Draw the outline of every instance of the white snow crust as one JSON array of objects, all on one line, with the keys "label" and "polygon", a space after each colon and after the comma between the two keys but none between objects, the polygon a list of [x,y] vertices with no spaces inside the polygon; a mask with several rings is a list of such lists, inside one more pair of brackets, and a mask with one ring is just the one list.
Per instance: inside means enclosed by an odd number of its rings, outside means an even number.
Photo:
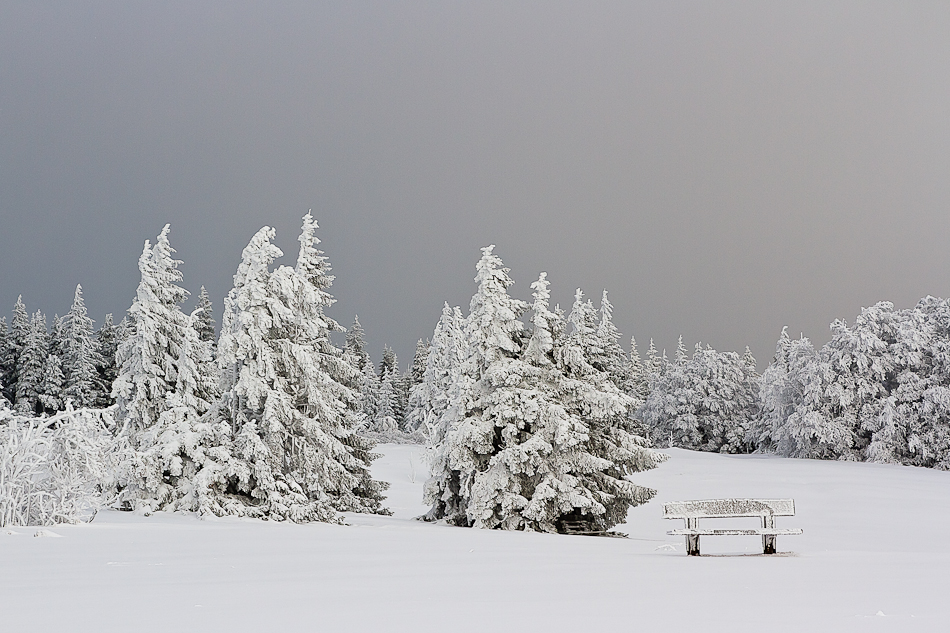
[{"label": "white snow crust", "polygon": [[[234,518],[200,520],[190,514],[101,512],[91,524],[55,526],[58,538],[14,538],[10,531],[0,535],[0,611],[3,631],[128,631],[480,631],[942,631],[950,617],[946,595],[950,542],[943,534],[950,523],[950,473],[895,465],[711,454],[671,449],[672,460],[636,476],[637,483],[659,490],[655,499],[630,511],[621,539],[459,528],[411,520],[423,513],[424,447],[404,444],[379,446],[372,476],[391,483],[387,504],[394,516],[346,514],[347,525],[290,523]],[[758,537],[703,537],[701,557],[686,557],[682,538],[664,534],[678,523],[662,519],[662,504],[668,500],[729,498],[795,498],[796,516],[776,519],[778,528],[804,528],[804,535],[778,538],[779,555],[764,557]],[[757,527],[758,519],[717,519],[707,527]]]}]

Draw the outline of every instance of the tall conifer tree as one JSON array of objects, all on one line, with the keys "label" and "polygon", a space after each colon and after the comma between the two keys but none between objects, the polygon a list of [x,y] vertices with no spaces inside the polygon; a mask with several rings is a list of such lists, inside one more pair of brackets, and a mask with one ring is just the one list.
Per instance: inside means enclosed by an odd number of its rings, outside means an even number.
[{"label": "tall conifer tree", "polygon": [[226,298],[217,358],[223,378],[223,394],[216,413],[230,425],[234,440],[234,454],[218,472],[212,503],[206,510],[221,514],[237,514],[303,521],[314,520],[337,521],[339,511],[385,512],[380,505],[386,484],[372,480],[369,472],[373,443],[354,432],[358,417],[357,371],[330,339],[330,332],[342,329],[323,312],[334,301],[328,290],[333,279],[314,233],[317,227],[309,213],[304,219],[296,268],[281,267],[272,273],[268,267],[283,253],[271,243],[275,230],[265,226],[250,240],[235,278],[235,286]]},{"label": "tall conifer tree", "polygon": [[100,398],[102,388],[97,367],[102,364],[102,358],[98,348],[94,330],[94,322],[88,316],[83,297],[81,285],[77,285],[72,306],[67,314],[63,317],[62,324],[64,338],[61,342],[62,347],[60,351],[64,377],[63,398],[71,401],[74,407],[94,407]]}]

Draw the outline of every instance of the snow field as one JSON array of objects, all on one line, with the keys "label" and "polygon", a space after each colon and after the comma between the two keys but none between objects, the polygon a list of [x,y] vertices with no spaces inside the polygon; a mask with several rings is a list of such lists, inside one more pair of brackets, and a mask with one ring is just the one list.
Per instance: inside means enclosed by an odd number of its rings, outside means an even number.
[{"label": "snow field", "polygon": [[[626,524],[617,527],[631,538],[616,539],[468,529],[426,524],[410,519],[423,513],[424,448],[416,445],[382,445],[372,475],[391,483],[387,504],[394,516],[347,514],[348,526],[281,523],[231,518],[198,521],[193,515],[158,513],[150,517],[104,510],[91,525],[57,525],[50,531],[63,538],[32,538],[39,528],[13,528],[0,533],[0,630],[5,631],[621,631],[939,631],[945,627],[950,611],[946,600],[950,547],[943,533],[950,519],[950,473],[899,466],[710,454],[671,449],[672,460],[633,479],[659,491],[654,501],[631,510]],[[686,557],[682,538],[664,534],[683,523],[660,518],[664,500],[729,497],[794,497],[797,516],[777,518],[778,527],[803,527],[804,535],[778,538],[779,556],[762,557],[757,537],[703,537],[701,558]],[[729,520],[710,520],[707,525],[727,527]]]}]

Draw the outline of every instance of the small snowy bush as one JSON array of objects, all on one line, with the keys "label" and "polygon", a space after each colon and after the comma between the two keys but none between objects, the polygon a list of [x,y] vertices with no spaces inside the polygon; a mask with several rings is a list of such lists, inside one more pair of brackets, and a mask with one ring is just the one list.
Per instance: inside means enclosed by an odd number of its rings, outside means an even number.
[{"label": "small snowy bush", "polygon": [[0,409],[0,527],[85,522],[90,522],[103,502],[103,492],[111,487],[114,468],[113,439],[107,428],[112,410],[69,409],[65,412],[49,418],[33,418],[16,415],[8,409]]}]

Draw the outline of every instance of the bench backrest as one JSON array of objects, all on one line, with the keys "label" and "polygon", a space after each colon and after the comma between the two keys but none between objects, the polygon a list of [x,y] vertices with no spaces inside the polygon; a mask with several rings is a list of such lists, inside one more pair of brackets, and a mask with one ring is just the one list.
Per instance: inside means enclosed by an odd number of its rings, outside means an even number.
[{"label": "bench backrest", "polygon": [[715,499],[713,500],[679,501],[664,503],[664,518],[672,519],[726,517],[794,516],[794,499]]}]

